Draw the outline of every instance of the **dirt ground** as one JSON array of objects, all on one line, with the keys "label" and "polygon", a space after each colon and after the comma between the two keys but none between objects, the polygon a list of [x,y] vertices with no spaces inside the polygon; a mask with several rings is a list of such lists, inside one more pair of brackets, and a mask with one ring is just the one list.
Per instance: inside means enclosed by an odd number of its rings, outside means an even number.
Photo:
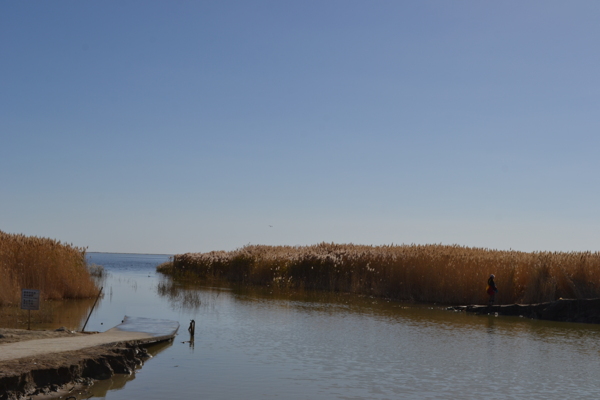
[{"label": "dirt ground", "polygon": [[[26,358],[4,361],[0,361],[0,377],[4,376],[13,375],[17,372],[25,372],[32,369],[32,364],[39,368],[49,368],[76,363],[83,358],[96,356],[106,351],[106,349],[98,348],[90,348],[85,351],[56,353],[35,357],[36,359]],[[0,344],[12,343],[30,340],[51,338],[70,337],[76,337],[88,335],[67,330],[60,331],[50,330],[26,330],[18,329],[0,328]]]},{"label": "dirt ground", "polygon": [[0,344],[19,342],[21,341],[47,338],[68,337],[86,335],[67,330],[58,331],[52,330],[30,330],[16,329],[0,328]]}]

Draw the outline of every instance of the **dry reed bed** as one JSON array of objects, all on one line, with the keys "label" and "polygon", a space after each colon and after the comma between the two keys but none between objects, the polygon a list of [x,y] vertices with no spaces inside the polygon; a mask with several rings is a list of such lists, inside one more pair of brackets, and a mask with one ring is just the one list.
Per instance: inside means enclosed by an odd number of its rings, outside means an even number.
[{"label": "dry reed bed", "polygon": [[33,237],[17,234],[10,234],[0,231],[0,306],[13,306],[20,303],[21,289],[39,289],[43,300],[90,298],[98,293],[98,289],[89,274],[86,263],[84,248],[79,248],[46,238]]},{"label": "dry reed bed", "polygon": [[600,297],[600,252],[534,252],[502,251],[451,245],[405,245],[371,246],[348,244],[321,243],[313,246],[273,246],[249,245],[231,252],[219,251],[204,253],[188,253],[174,256],[172,262],[159,266],[159,271],[172,276],[220,279],[248,284],[347,292],[384,297],[398,300],[450,304],[475,304],[488,303],[485,288],[489,275],[494,272],[499,290],[497,304],[534,303],[555,300],[559,298],[585,298]]}]

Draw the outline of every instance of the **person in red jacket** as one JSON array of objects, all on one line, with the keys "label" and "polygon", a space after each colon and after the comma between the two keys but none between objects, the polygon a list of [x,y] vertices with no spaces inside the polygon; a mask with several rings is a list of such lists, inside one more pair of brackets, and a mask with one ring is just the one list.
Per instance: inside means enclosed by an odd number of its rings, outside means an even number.
[{"label": "person in red jacket", "polygon": [[494,281],[495,275],[491,274],[488,280],[488,284],[486,290],[487,294],[489,295],[489,299],[488,306],[492,306],[495,300],[495,296],[498,291],[498,290]]}]

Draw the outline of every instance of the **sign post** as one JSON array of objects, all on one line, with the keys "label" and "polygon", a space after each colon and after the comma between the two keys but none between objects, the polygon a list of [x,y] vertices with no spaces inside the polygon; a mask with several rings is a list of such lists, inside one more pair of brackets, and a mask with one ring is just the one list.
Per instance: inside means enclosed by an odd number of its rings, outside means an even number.
[{"label": "sign post", "polygon": [[30,330],[31,310],[40,310],[40,290],[30,289],[22,289],[21,308],[28,310],[29,317],[28,324],[28,330]]}]

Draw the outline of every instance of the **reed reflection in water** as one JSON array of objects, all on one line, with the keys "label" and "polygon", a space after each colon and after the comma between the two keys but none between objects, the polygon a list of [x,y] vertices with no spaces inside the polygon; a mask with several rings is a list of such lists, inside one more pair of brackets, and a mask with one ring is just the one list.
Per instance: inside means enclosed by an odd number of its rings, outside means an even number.
[{"label": "reed reflection in water", "polygon": [[[94,299],[82,299],[80,300],[55,300],[42,302],[40,306],[40,310],[35,311],[31,311],[31,329],[35,330],[54,329],[62,327],[72,330],[80,330],[82,327],[89,313],[94,302]],[[28,325],[29,313],[27,310],[22,310],[18,307],[0,307],[0,328],[27,329]]]},{"label": "reed reflection in water", "polygon": [[165,277],[160,277],[157,287],[157,292],[159,296],[166,298],[174,309],[185,309],[189,311],[197,311],[202,305],[201,294],[194,285],[174,282],[173,280]]}]

